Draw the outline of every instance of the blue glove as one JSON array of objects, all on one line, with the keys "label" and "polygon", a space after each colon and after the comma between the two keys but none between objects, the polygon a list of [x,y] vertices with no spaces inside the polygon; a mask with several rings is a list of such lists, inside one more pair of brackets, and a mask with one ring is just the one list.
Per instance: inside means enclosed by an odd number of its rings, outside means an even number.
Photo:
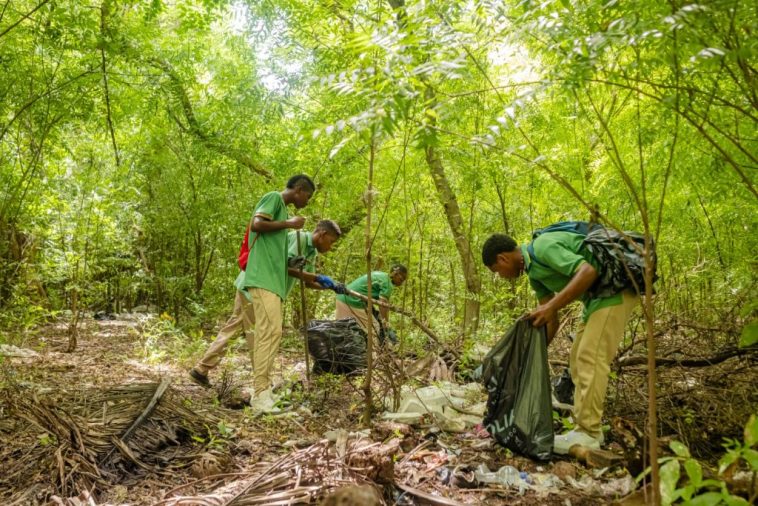
[{"label": "blue glove", "polygon": [[329,277],[325,275],[318,275],[315,277],[315,281],[321,285],[323,287],[327,289],[335,289],[335,282]]}]

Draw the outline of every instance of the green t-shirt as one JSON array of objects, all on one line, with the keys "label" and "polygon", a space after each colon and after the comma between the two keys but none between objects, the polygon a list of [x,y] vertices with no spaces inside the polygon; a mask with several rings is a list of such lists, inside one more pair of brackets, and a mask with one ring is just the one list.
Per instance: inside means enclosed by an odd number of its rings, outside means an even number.
[{"label": "green t-shirt", "polygon": [[[541,263],[531,261],[526,244],[520,246],[524,257],[525,267],[531,286],[538,299],[560,292],[567,285],[581,265],[586,262],[598,269],[597,259],[583,246],[584,236],[568,232],[551,232],[540,235],[533,243],[535,258]],[[591,298],[585,293],[580,299],[584,305],[584,320],[586,321],[590,314],[598,309],[620,304],[622,300],[622,294],[618,294],[605,298]]]},{"label": "green t-shirt", "polygon": [[[393,289],[393,286],[389,274],[381,271],[372,271],[372,297],[376,299],[380,298],[389,299]],[[368,297],[368,278],[366,274],[347,284],[347,288]],[[361,308],[366,308],[366,303],[354,296],[342,295],[337,295],[337,299],[352,307]]]},{"label": "green t-shirt", "polygon": [[[235,281],[235,286],[240,290],[246,292],[247,288],[253,287],[260,288],[273,292],[283,299],[286,297],[287,273],[287,252],[288,246],[287,229],[262,233],[250,231],[249,242],[252,246],[248,259],[246,270],[239,275]],[[285,221],[289,217],[286,206],[279,192],[274,191],[264,195],[258,203],[254,212],[254,216],[259,216],[272,221]]]},{"label": "green t-shirt", "polygon": [[[315,259],[317,255],[317,250],[313,244],[312,233],[308,232],[301,232],[300,237],[301,255],[305,257],[306,263],[303,270],[311,273],[315,273]],[[288,235],[289,246],[288,253],[288,259],[298,256],[297,231],[290,231]],[[289,276],[287,277],[286,294],[288,295],[294,286],[295,282],[299,279]]]}]

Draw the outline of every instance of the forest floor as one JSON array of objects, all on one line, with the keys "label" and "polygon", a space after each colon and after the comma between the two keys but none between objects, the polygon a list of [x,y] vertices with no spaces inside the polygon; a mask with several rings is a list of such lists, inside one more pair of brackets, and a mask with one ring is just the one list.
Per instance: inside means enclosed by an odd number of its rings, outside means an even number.
[{"label": "forest floor", "polygon": [[[249,409],[229,409],[252,374],[247,353],[237,348],[210,377],[216,388],[204,389],[192,382],[186,373],[193,357],[177,357],[169,335],[154,334],[156,318],[143,315],[121,315],[113,320],[83,320],[76,352],[66,354],[67,322],[47,324],[24,337],[20,348],[35,351],[27,356],[0,356],[0,463],[0,500],[4,504],[186,504],[228,504],[236,497],[246,504],[291,504],[316,503],[332,490],[348,484],[373,484],[387,504],[607,504],[629,493],[635,482],[623,466],[595,470],[570,459],[555,458],[544,464],[514,454],[473,431],[446,433],[429,424],[413,428],[382,423],[379,414],[371,431],[358,434],[363,406],[360,379],[329,375],[313,377],[310,389],[302,388],[305,378],[302,348],[296,335],[284,340],[278,369],[288,388],[292,410],[280,415],[255,416]],[[497,484],[477,485],[471,475],[481,463],[494,470],[509,464],[521,472],[530,486],[504,487]],[[154,397],[158,405],[130,435],[128,446],[118,441]],[[622,450],[610,437],[609,450]],[[610,404],[620,411],[621,395]],[[370,504],[358,499],[340,504]],[[200,339],[193,358],[206,344]],[[664,407],[663,418],[675,412]]]}]

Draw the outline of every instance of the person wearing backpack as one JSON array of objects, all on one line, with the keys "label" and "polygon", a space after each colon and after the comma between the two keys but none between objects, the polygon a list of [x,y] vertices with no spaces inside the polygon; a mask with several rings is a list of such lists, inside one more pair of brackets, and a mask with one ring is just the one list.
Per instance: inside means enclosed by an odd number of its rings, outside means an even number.
[{"label": "person wearing backpack", "polygon": [[[289,229],[299,230],[304,226],[305,218],[301,216],[288,217],[287,205],[294,205],[298,210],[305,207],[315,191],[315,185],[308,175],[299,174],[289,179],[284,190],[280,192],[275,191],[265,194],[255,207],[249,230],[249,255],[244,268],[235,280],[236,294],[233,314],[203,357],[189,373],[190,377],[201,386],[209,387],[208,372],[218,364],[229,341],[242,329],[247,332],[254,372],[254,392],[250,403],[266,407],[273,406],[273,397],[270,389],[271,373],[282,335],[282,303],[288,292],[288,275],[299,275],[288,270]],[[323,288],[339,288],[331,279],[320,275],[318,279]],[[254,324],[256,329],[254,339],[247,330]]]},{"label": "person wearing backpack", "polygon": [[600,427],[611,364],[633,310],[640,300],[633,283],[628,280],[612,289],[597,286],[598,278],[605,280],[607,271],[618,271],[610,266],[601,264],[591,250],[593,246],[587,244],[588,234],[609,235],[605,229],[601,230],[584,222],[564,222],[535,232],[532,243],[519,245],[509,236],[495,233],[487,239],[482,248],[482,261],[488,269],[503,278],[515,279],[525,273],[539,302],[538,307],[527,315],[534,327],[547,326],[547,339],[549,344],[558,330],[558,311],[578,299],[584,304],[583,325],[572,346],[570,357],[571,375],[575,383],[574,412],[575,429],[555,437],[553,452],[566,455],[571,447],[576,444],[598,449],[605,441]]}]

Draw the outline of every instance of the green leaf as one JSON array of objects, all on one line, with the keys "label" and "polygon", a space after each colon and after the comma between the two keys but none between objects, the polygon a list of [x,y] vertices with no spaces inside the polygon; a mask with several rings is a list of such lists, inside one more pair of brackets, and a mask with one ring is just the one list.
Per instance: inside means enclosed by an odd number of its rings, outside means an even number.
[{"label": "green leaf", "polygon": [[721,481],[714,479],[706,479],[701,482],[700,487],[701,489],[709,487],[716,488],[723,488],[725,485],[723,481]]},{"label": "green leaf", "polygon": [[[721,497],[724,502],[729,506],[749,506],[750,503],[746,500],[740,497],[725,493],[722,493]],[[718,503],[713,503],[716,504]]]},{"label": "green leaf", "polygon": [[758,451],[751,449],[747,449],[742,452],[742,456],[744,459],[750,466],[753,471],[758,471]]},{"label": "green leaf", "polygon": [[678,441],[674,440],[670,442],[670,447],[677,456],[685,458],[689,458],[690,454],[689,450],[686,445]]},{"label": "green leaf", "polygon": [[689,506],[713,506],[717,505],[721,503],[723,498],[722,494],[719,492],[708,492],[695,497],[689,502]]},{"label": "green leaf", "polygon": [[695,487],[699,487],[702,480],[702,469],[700,465],[695,459],[689,459],[684,462],[684,467],[689,478],[691,482]]},{"label": "green leaf", "polygon": [[678,498],[677,490],[677,485],[680,475],[680,465],[678,460],[671,460],[660,467],[660,484],[661,500],[663,505],[668,505]]},{"label": "green leaf", "polygon": [[749,347],[758,343],[758,320],[754,320],[749,323],[744,327],[742,332],[740,341],[738,346],[741,348]]},{"label": "green leaf", "polygon": [[692,484],[688,484],[687,486],[683,488],[678,490],[680,496],[685,502],[689,501],[692,497],[696,490],[696,486]]},{"label": "green leaf", "polygon": [[749,448],[753,447],[758,441],[758,417],[756,414],[752,414],[749,419],[745,427],[744,436],[745,446]]},{"label": "green leaf", "polygon": [[732,450],[730,450],[720,459],[719,464],[719,474],[723,474],[729,466],[731,466],[740,456],[739,452]]}]

